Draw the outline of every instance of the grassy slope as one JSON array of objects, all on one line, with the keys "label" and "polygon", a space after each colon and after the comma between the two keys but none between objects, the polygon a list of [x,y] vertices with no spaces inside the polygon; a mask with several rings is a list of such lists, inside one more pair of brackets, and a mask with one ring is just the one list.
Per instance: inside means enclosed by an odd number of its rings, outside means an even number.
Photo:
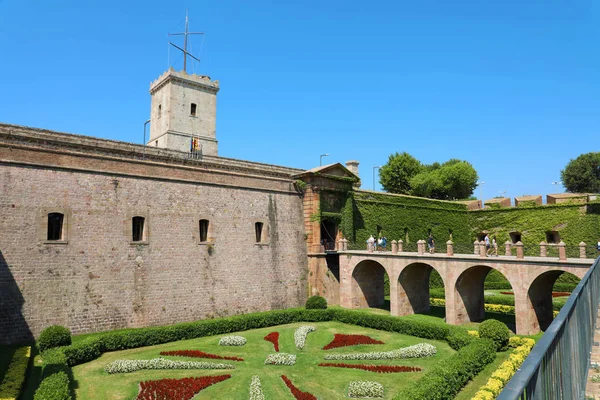
[{"label": "grassy slope", "polygon": [[[280,399],[291,398],[291,394],[279,376],[286,374],[298,388],[325,399],[344,399],[350,380],[373,380],[382,383],[386,389],[386,398],[390,399],[397,393],[441,360],[455,352],[444,342],[430,341],[414,337],[331,322],[310,324],[317,327],[317,331],[309,334],[306,348],[302,352],[295,349],[293,338],[294,330],[303,323],[299,323],[239,333],[248,339],[248,344],[242,347],[222,347],[217,344],[220,336],[209,337],[105,354],[97,360],[75,367],[74,374],[78,384],[77,397],[81,399],[131,399],[137,394],[139,381],[166,378],[178,378],[192,376],[218,375],[231,372],[232,378],[202,391],[195,399],[225,398],[230,399],[247,399],[251,375],[259,374],[266,398]],[[197,349],[221,355],[242,356],[245,362],[233,362],[237,369],[224,371],[139,371],[134,373],[109,375],[102,369],[106,364],[117,359],[144,359],[158,357],[160,350]],[[438,347],[438,353],[435,357],[412,360],[350,361],[348,363],[386,365],[405,365],[422,367],[424,372],[385,374],[378,374],[365,371],[335,368],[317,367],[326,353],[388,350],[428,341]],[[280,332],[280,351],[298,354],[296,366],[264,366],[264,358],[273,351],[272,344],[262,339],[266,334],[275,330]],[[334,333],[365,334],[384,341],[386,345],[363,345],[325,351],[320,349],[332,340]],[[189,358],[169,357],[173,359],[194,360]]]}]

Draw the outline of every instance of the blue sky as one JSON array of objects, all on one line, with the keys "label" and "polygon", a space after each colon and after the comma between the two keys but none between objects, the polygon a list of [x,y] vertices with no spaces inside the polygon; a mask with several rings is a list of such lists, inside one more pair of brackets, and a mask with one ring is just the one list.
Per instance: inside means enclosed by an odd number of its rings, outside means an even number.
[{"label": "blue sky", "polygon": [[[222,156],[309,169],[319,164],[319,154],[330,153],[323,163],[357,159],[364,188],[373,188],[373,166],[385,164],[390,153],[406,151],[426,163],[459,157],[473,163],[485,185],[475,193],[489,199],[506,190],[506,196],[560,192],[552,183],[569,160],[589,151],[600,151],[600,2],[590,0],[512,1],[347,1],[335,0],[261,1],[62,1],[0,0],[0,121],[118,140],[142,143],[144,121],[149,118],[149,84],[169,66],[167,33],[183,30],[185,11],[189,10],[191,30],[207,32],[203,40],[194,37],[191,50],[203,60],[193,70],[219,80],[217,135]],[[170,64],[180,70],[182,57],[172,50]]]}]

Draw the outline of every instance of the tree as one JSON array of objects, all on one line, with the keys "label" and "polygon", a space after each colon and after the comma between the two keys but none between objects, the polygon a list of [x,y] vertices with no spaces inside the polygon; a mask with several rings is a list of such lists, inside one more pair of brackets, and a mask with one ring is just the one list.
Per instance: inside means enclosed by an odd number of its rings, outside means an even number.
[{"label": "tree", "polygon": [[561,172],[561,179],[568,192],[577,193],[600,193],[600,152],[589,152],[581,155],[575,159],[572,159]]},{"label": "tree", "polygon": [[451,200],[464,199],[470,197],[475,189],[478,177],[477,173],[471,164],[463,160],[451,159],[442,164],[435,162],[426,166],[409,154],[405,152],[390,155],[387,163],[380,169],[380,183],[385,190],[392,193],[406,194],[437,199]]},{"label": "tree", "polygon": [[464,199],[471,196],[476,187],[478,177],[477,173],[471,164],[461,160],[453,159],[446,162],[437,168],[432,169],[428,168],[413,178],[410,183],[412,188],[411,194],[418,196],[446,200],[451,200]]},{"label": "tree", "polygon": [[400,154],[396,152],[395,154],[390,155],[387,163],[380,168],[380,182],[383,188],[390,193],[409,194],[411,190],[410,180],[423,169],[421,162],[406,152]]}]

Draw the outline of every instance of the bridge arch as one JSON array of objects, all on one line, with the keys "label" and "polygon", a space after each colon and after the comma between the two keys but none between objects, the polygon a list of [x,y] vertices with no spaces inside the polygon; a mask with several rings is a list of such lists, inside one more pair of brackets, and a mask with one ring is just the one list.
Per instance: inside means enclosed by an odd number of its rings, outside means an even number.
[{"label": "bridge arch", "polygon": [[454,296],[455,300],[454,305],[458,323],[473,322],[482,321],[485,317],[485,312],[484,303],[485,299],[484,292],[484,286],[485,280],[490,271],[495,270],[499,272],[506,278],[513,288],[515,288],[514,284],[511,280],[511,276],[504,271],[488,265],[475,265],[465,269],[457,278],[454,284]]},{"label": "bridge arch", "polygon": [[551,270],[539,274],[531,283],[527,291],[527,298],[529,305],[533,311],[535,317],[531,323],[533,331],[545,331],[551,323],[553,319],[553,287],[560,276],[568,272],[561,270]]},{"label": "bridge arch", "polygon": [[385,304],[384,283],[385,279],[385,275],[392,276],[382,264],[376,261],[369,259],[361,261],[353,268],[351,278],[351,290],[352,308],[365,308],[380,307]]},{"label": "bridge arch", "polygon": [[[407,315],[421,313],[426,313],[430,311],[430,277],[433,270],[440,272],[431,265],[423,262],[414,262],[403,268],[398,277],[398,284],[396,293],[397,315]],[[441,273],[442,281],[444,281],[444,277]]]}]

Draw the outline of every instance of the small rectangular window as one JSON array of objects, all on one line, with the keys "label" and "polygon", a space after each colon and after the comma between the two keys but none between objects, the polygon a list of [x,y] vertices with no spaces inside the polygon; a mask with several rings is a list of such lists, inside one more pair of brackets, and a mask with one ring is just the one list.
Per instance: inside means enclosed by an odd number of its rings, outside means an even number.
[{"label": "small rectangular window", "polygon": [[200,242],[206,242],[208,241],[208,237],[209,221],[205,219],[203,219],[199,221]]},{"label": "small rectangular window", "polygon": [[190,112],[191,116],[196,116],[196,112],[197,106],[195,103],[191,103],[191,108]]},{"label": "small rectangular window", "polygon": [[256,243],[260,243],[262,242],[262,238],[263,224],[262,222],[256,222],[255,225],[255,229]]},{"label": "small rectangular window", "polygon": [[145,218],[143,217],[137,216],[132,218],[132,241],[136,242],[143,241],[144,239],[144,226]]},{"label": "small rectangular window", "polygon": [[55,241],[62,240],[63,232],[63,227],[64,215],[61,213],[49,213],[48,217],[47,240],[53,240]]},{"label": "small rectangular window", "polygon": [[161,118],[162,112],[162,107],[159,103],[158,108],[158,118]]},{"label": "small rectangular window", "polygon": [[520,241],[522,241],[522,236],[520,232],[510,232],[509,235],[513,244],[515,244]]}]

